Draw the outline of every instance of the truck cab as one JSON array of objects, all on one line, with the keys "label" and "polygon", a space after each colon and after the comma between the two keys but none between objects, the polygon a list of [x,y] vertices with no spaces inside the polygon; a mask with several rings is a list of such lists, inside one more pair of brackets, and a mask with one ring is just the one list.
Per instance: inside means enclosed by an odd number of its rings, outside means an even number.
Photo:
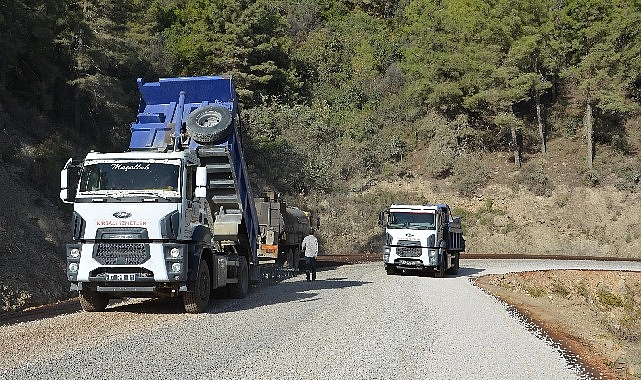
[{"label": "truck cab", "polygon": [[432,272],[437,277],[442,277],[447,273],[456,274],[459,267],[460,253],[465,250],[460,218],[452,217],[450,209],[446,204],[405,205],[399,204],[394,204],[380,214],[379,223],[385,230],[386,241],[383,251],[384,267],[388,274],[411,271],[425,271]]}]

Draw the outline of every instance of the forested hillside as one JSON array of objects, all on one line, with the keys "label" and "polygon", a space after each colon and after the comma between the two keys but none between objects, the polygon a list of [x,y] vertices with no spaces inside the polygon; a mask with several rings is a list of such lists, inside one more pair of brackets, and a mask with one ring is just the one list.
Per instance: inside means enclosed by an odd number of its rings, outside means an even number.
[{"label": "forested hillside", "polygon": [[[317,211],[321,218],[321,243],[325,253],[379,251],[382,236],[376,225],[377,212],[391,202],[449,202],[464,216],[469,250],[479,252],[530,251],[534,253],[555,253],[634,256],[641,244],[641,220],[633,220],[641,177],[639,103],[641,99],[641,0],[406,0],[390,1],[368,0],[227,1],[217,0],[4,0],[0,6],[0,159],[4,165],[0,176],[11,192],[0,207],[0,255],[8,256],[0,266],[0,292],[6,304],[29,304],[66,296],[63,248],[70,211],[57,199],[59,172],[68,156],[81,156],[89,150],[118,151],[126,147],[138,100],[136,77],[155,80],[160,77],[225,74],[234,76],[243,107],[245,152],[256,194],[268,188],[281,192],[295,205]],[[548,244],[532,244],[537,233],[553,235]],[[626,222],[608,231],[603,226]],[[40,294],[32,289],[36,278]]]}]

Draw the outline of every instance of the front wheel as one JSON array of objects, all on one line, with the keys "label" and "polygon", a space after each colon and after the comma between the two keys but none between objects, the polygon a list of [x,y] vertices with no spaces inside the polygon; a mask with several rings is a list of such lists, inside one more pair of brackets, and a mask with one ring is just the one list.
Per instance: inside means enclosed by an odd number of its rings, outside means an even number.
[{"label": "front wheel", "polygon": [[457,254],[452,260],[453,264],[452,268],[450,268],[448,273],[452,274],[453,275],[458,275],[459,265],[460,256]]},{"label": "front wheel", "polygon": [[445,276],[445,272],[447,271],[447,260],[448,260],[446,251],[445,253],[444,251],[441,257],[441,260],[439,260],[440,264],[434,270],[434,276],[437,278],[441,278]]},{"label": "front wheel", "polygon": [[200,313],[206,311],[211,294],[211,282],[208,264],[205,260],[201,260],[200,262],[198,274],[193,290],[183,293],[183,300],[185,311],[189,313]]},{"label": "front wheel", "polygon": [[391,266],[386,266],[385,268],[387,275],[395,275],[396,273],[396,269],[395,267],[390,265]]},{"label": "front wheel", "polygon": [[79,291],[79,295],[80,303],[83,310],[89,312],[104,311],[109,302],[109,298],[106,294],[102,294],[94,290],[84,289]]}]

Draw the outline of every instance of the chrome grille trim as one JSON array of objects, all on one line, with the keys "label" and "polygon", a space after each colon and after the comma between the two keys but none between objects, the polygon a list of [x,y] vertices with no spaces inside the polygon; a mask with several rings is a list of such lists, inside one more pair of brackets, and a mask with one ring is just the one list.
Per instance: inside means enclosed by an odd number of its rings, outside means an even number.
[{"label": "chrome grille trim", "polygon": [[397,247],[397,251],[396,252],[399,257],[420,257],[422,253],[422,248],[420,247]]},{"label": "chrome grille trim", "polygon": [[150,256],[148,244],[140,243],[97,243],[92,257],[102,265],[139,265],[149,260]]}]

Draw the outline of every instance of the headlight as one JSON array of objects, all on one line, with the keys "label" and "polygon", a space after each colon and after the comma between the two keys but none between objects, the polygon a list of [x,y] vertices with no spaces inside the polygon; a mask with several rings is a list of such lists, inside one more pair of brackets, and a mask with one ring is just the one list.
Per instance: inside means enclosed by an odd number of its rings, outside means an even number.
[{"label": "headlight", "polygon": [[76,259],[74,258],[78,258],[80,255],[80,250],[76,248],[72,248],[70,252],[70,257]]},{"label": "headlight", "polygon": [[178,258],[180,255],[180,250],[177,248],[175,247],[170,250],[170,256],[173,258]]},{"label": "headlight", "polygon": [[180,272],[181,270],[181,263],[173,263],[171,266],[172,273],[173,272]]},{"label": "headlight", "polygon": [[391,251],[391,248],[389,247],[385,247],[384,250],[384,254],[389,255]]},{"label": "headlight", "polygon": [[78,263],[73,262],[75,263],[69,263],[68,268],[69,272],[74,273],[76,273],[78,270]]}]

